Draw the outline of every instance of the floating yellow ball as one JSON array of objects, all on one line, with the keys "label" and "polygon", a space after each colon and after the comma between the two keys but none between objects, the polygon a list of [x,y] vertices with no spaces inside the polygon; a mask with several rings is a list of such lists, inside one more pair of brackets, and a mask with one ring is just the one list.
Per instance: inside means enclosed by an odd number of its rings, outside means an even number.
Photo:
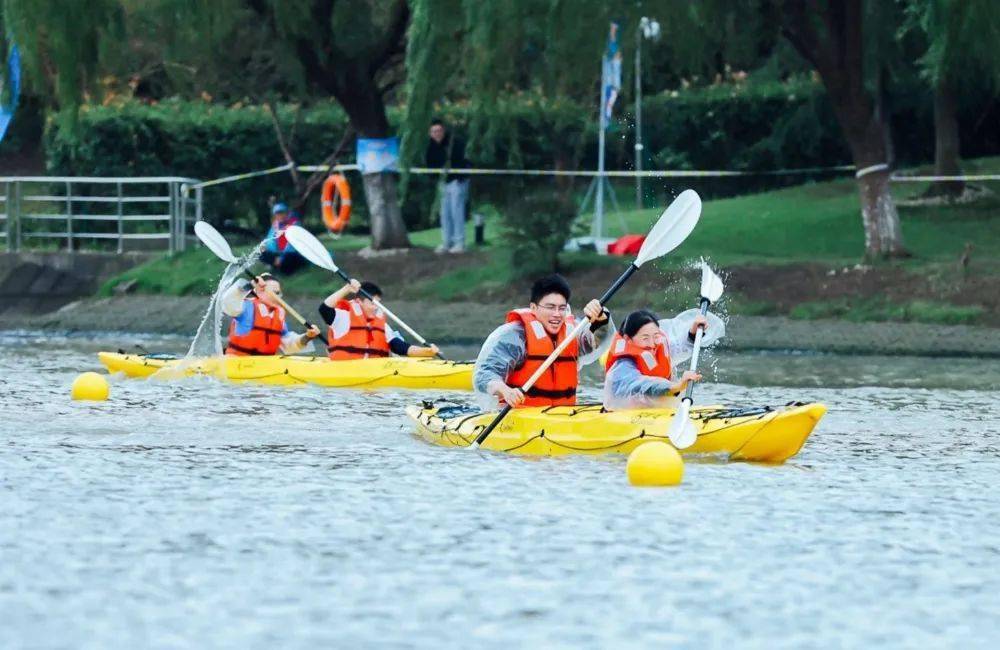
[{"label": "floating yellow ball", "polygon": [[671,486],[680,484],[683,477],[684,465],[680,455],[674,447],[664,442],[652,441],[640,445],[629,455],[626,468],[629,481],[632,485],[646,487]]},{"label": "floating yellow ball", "polygon": [[108,399],[110,391],[109,384],[104,376],[95,372],[86,372],[79,375],[73,382],[71,390],[71,396],[73,400],[103,401]]}]

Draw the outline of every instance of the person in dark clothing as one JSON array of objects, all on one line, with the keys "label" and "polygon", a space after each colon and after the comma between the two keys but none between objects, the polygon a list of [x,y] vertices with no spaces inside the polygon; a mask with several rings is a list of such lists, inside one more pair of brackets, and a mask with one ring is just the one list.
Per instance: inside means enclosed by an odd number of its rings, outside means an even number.
[{"label": "person in dark clothing", "polygon": [[295,211],[290,211],[285,203],[278,202],[272,207],[272,223],[265,241],[265,246],[260,257],[261,262],[270,266],[273,271],[288,275],[292,275],[307,262],[286,239],[284,232],[291,225],[300,225],[301,220]]},{"label": "person in dark clothing", "polygon": [[465,142],[450,132],[440,119],[433,119],[429,131],[429,140],[425,156],[427,167],[447,170],[441,183],[440,198],[440,217],[442,233],[442,244],[437,248],[437,252],[462,253],[465,249],[465,232],[466,206],[469,190],[469,176],[453,170],[468,169],[470,165],[465,155]]}]

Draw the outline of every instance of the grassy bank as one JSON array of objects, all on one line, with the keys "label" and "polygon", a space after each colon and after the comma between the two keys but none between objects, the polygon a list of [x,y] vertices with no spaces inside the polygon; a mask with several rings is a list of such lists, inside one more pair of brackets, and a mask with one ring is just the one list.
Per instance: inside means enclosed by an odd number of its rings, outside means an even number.
[{"label": "grassy bank", "polygon": [[[995,289],[1000,270],[1000,183],[991,188],[997,192],[967,204],[907,205],[927,188],[924,183],[895,183],[893,190],[898,202],[906,244],[913,256],[900,262],[860,265],[864,245],[854,179],[846,178],[705,203],[701,223],[689,239],[666,260],[658,264],[662,281],[640,283],[631,289],[633,300],[666,309],[691,303],[690,273],[682,269],[702,255],[729,273],[728,299],[730,312],[753,314],[782,314],[804,319],[837,317],[849,320],[889,320],[1000,325],[1000,300]],[[397,295],[434,301],[473,300],[483,302],[520,301],[524,282],[508,263],[496,221],[487,222],[489,245],[460,256],[436,256],[429,250],[441,240],[438,229],[410,233],[416,251],[366,260],[356,253],[368,243],[365,237],[349,236],[327,242],[341,266],[353,274],[374,279]],[[133,281],[135,292],[180,295],[212,293],[222,266],[207,250],[199,249],[153,261],[110,280],[100,291],[107,296],[124,282]],[[562,257],[563,271],[581,291],[595,291],[622,266],[621,259],[576,252]],[[311,268],[286,280],[287,294],[321,295],[335,286],[327,274]],[[629,232],[644,233],[659,214],[660,208],[626,211],[622,215]],[[1000,157],[967,162],[968,172],[1000,169]],[[959,266],[959,260],[970,243],[973,250],[967,267]],[[613,215],[608,224],[619,222]]]}]

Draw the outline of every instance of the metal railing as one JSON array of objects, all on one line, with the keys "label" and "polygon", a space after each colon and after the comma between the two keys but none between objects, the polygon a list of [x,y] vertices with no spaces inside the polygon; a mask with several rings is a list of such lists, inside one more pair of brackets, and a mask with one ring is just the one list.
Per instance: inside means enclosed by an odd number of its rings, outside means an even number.
[{"label": "metal railing", "polygon": [[[203,194],[195,179],[179,177],[25,177],[0,177],[0,238],[4,239],[8,251],[49,247],[46,243],[70,252],[81,250],[81,242],[97,250],[112,250],[122,254],[129,246],[128,242],[161,241],[170,253],[186,250],[191,230],[188,225],[201,217]],[[149,247],[138,243],[132,247]]]}]

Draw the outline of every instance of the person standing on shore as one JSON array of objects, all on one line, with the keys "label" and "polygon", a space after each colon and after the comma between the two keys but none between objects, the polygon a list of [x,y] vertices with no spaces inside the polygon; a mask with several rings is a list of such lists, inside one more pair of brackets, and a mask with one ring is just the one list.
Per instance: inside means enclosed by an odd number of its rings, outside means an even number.
[{"label": "person standing on shore", "polygon": [[468,174],[455,173],[451,170],[467,169],[471,166],[465,156],[465,142],[449,131],[441,119],[433,119],[429,131],[429,140],[425,156],[426,166],[442,170],[442,177],[438,194],[440,201],[440,219],[442,234],[442,244],[436,248],[436,252],[461,253],[465,251],[465,221],[470,182]]}]

